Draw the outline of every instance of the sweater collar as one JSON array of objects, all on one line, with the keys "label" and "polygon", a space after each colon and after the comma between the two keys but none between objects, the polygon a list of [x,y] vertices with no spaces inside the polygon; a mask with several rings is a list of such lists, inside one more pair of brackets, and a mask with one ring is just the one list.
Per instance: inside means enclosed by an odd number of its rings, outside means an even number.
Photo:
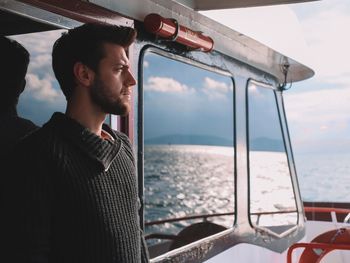
[{"label": "sweater collar", "polygon": [[103,167],[106,172],[115,158],[118,154],[121,147],[121,141],[109,126],[104,124],[102,129],[111,134],[115,141],[105,140],[90,131],[90,130],[83,126],[73,119],[62,113],[55,112],[49,121],[45,126],[51,126],[78,147],[91,158],[99,162]]}]

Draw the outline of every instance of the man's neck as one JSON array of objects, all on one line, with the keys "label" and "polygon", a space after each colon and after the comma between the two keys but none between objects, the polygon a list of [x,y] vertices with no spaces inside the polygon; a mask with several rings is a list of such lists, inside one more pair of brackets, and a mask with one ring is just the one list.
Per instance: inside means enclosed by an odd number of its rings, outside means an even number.
[{"label": "man's neck", "polygon": [[66,115],[75,120],[83,126],[87,128],[92,132],[101,137],[102,127],[103,124],[106,116],[106,114],[94,108],[90,107],[83,107],[81,104],[73,103],[72,104],[68,102],[66,111]]}]

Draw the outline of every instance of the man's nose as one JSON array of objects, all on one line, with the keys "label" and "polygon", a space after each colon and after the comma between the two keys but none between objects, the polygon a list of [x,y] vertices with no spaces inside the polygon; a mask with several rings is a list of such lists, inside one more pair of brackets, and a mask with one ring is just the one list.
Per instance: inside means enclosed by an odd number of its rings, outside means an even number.
[{"label": "man's nose", "polygon": [[132,86],[136,85],[137,81],[136,83],[136,80],[130,70],[129,69],[127,73],[127,77],[126,81],[128,86]]}]

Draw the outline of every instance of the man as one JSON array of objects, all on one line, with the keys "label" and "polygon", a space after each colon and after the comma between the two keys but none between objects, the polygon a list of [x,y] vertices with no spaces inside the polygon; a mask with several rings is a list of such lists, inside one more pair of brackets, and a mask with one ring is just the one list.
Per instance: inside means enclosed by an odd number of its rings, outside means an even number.
[{"label": "man", "polygon": [[38,127],[30,121],[22,118],[18,116],[16,108],[18,103],[19,96],[24,90],[26,83],[25,78],[29,62],[29,53],[24,47],[17,42],[3,36],[0,36],[0,69],[1,85],[0,108],[0,158],[1,162],[4,157],[17,141]]},{"label": "man", "polygon": [[3,205],[7,220],[2,224],[6,226],[6,254],[12,260],[0,262],[118,263],[148,262],[148,256],[139,223],[137,185],[132,148],[126,135],[112,130],[103,123],[107,114],[126,115],[130,110],[131,87],[137,83],[131,73],[126,50],[136,37],[136,33],[132,28],[92,24],[87,24],[69,31],[56,41],[53,48],[53,69],[67,101],[66,114],[55,113],[49,121],[39,130],[21,142],[15,151],[17,165],[10,165],[14,170],[7,180],[7,191]]}]

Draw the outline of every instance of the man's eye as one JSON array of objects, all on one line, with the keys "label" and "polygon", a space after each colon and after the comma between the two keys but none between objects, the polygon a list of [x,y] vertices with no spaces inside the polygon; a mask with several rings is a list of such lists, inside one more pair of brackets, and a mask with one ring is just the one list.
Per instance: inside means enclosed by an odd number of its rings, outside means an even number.
[{"label": "man's eye", "polygon": [[125,70],[128,68],[125,66],[117,66],[119,67],[115,67],[115,71],[120,72]]},{"label": "man's eye", "polygon": [[118,67],[114,68],[114,71],[119,72],[123,71],[123,67]]}]

